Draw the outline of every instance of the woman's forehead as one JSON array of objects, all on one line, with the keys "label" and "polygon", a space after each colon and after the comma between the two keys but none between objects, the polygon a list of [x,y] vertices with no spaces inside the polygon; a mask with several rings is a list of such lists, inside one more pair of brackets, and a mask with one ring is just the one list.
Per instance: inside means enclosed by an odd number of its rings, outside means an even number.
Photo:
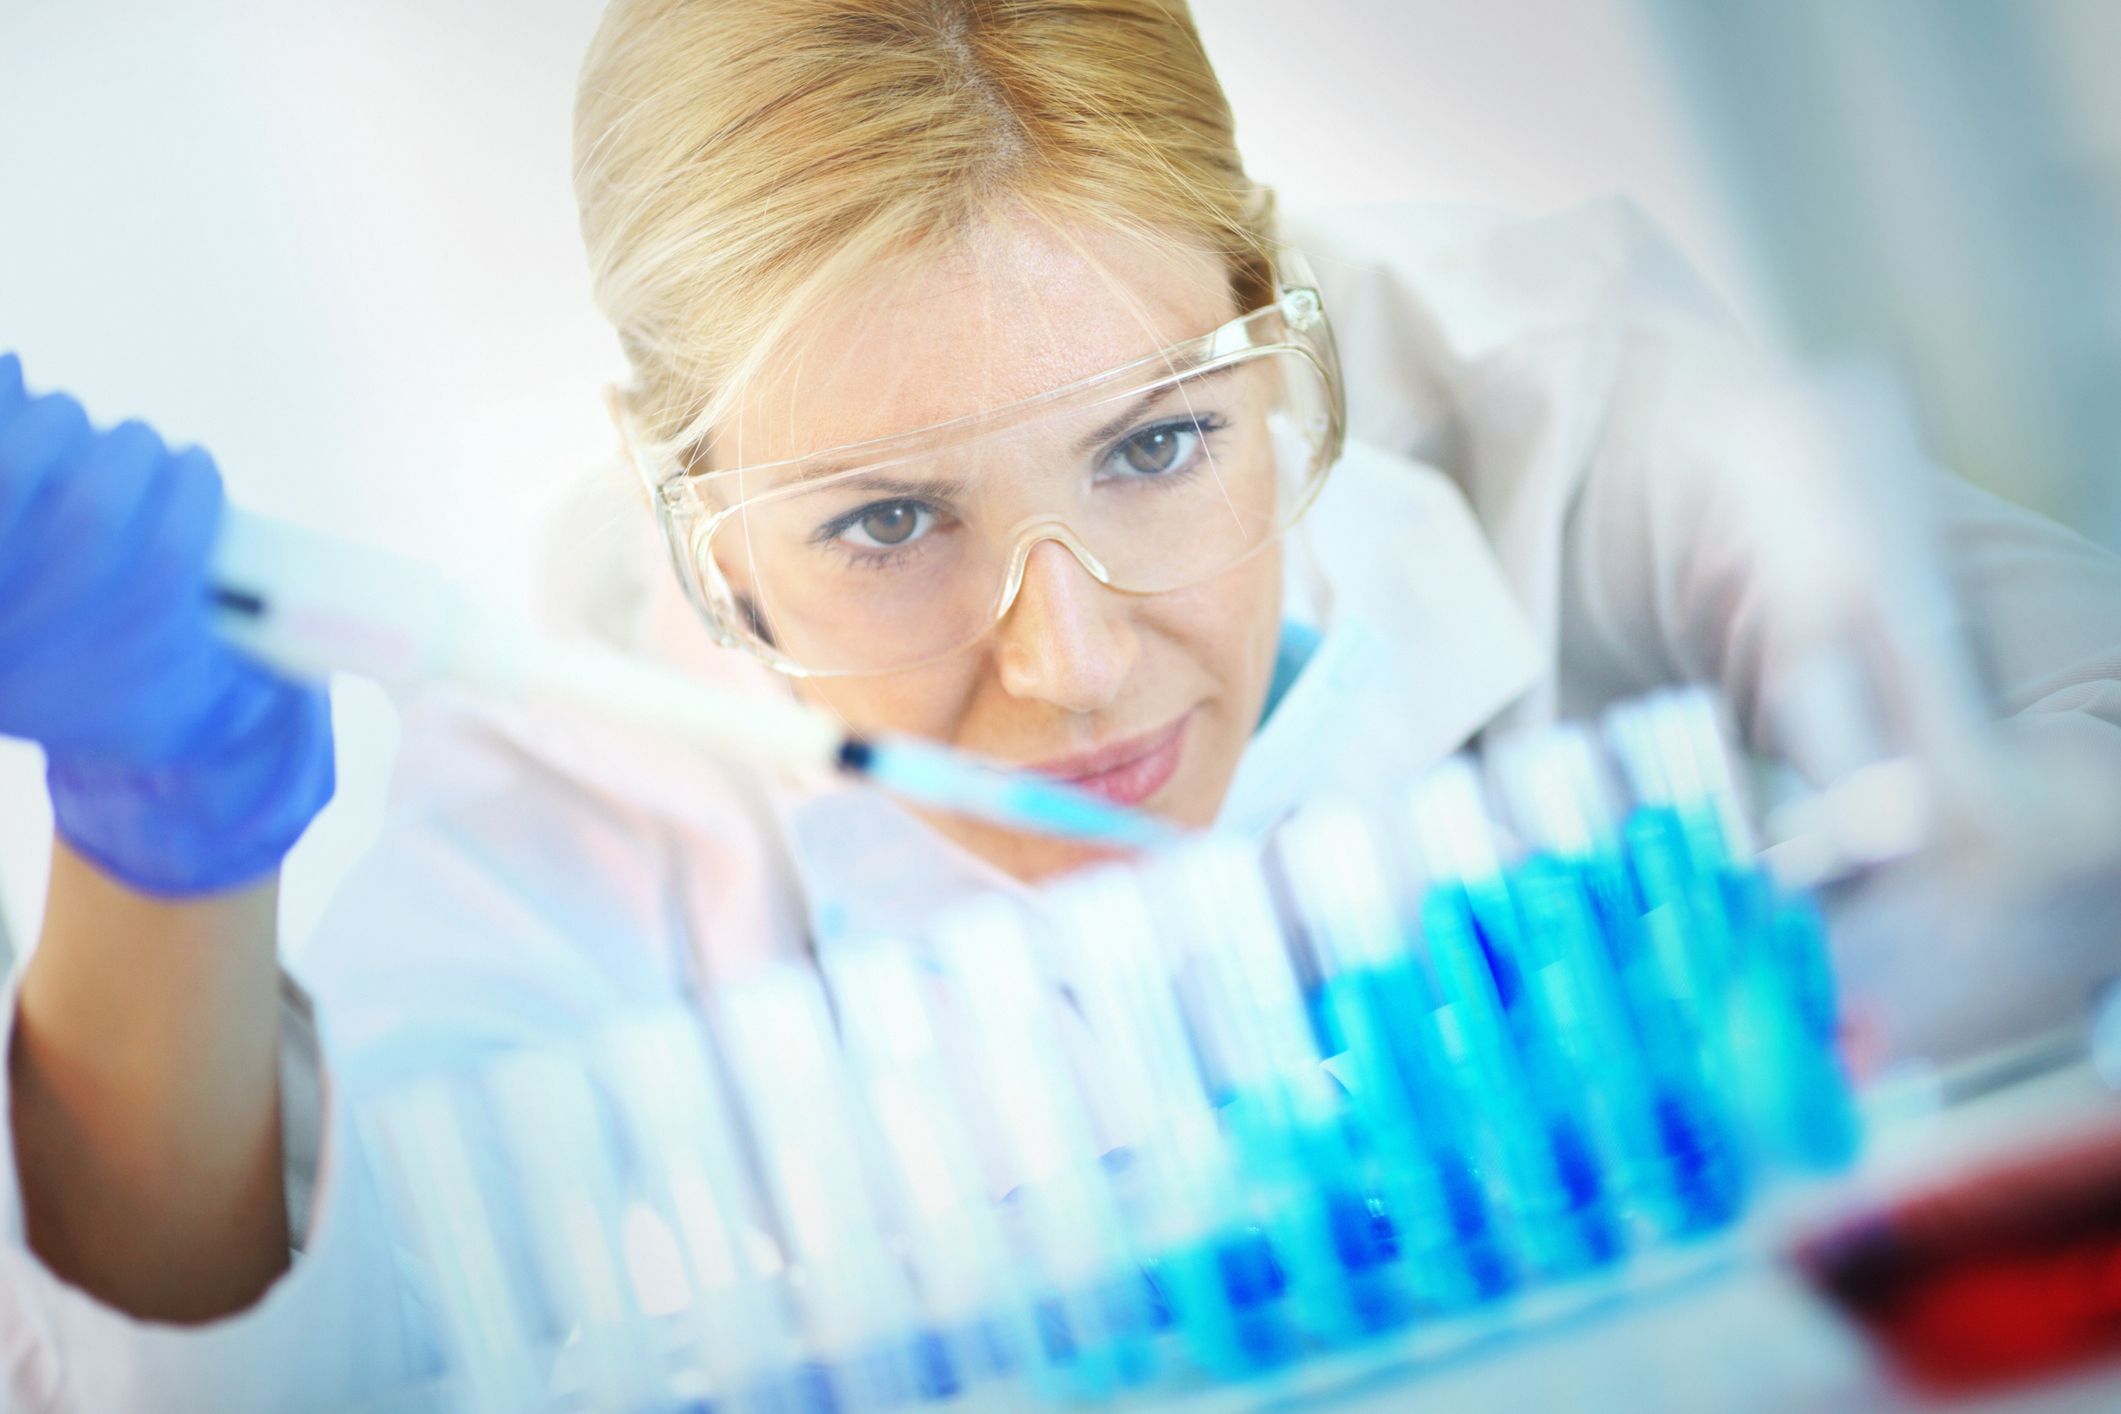
[{"label": "woman's forehead", "polygon": [[718,438],[716,462],[736,466],[776,461],[891,435],[997,408],[1101,372],[1210,331],[1234,314],[1226,269],[1215,256],[1174,243],[1104,232],[1065,233],[1029,222],[993,227],[891,285],[860,287],[818,311],[800,340],[751,382],[738,406],[732,438]]}]

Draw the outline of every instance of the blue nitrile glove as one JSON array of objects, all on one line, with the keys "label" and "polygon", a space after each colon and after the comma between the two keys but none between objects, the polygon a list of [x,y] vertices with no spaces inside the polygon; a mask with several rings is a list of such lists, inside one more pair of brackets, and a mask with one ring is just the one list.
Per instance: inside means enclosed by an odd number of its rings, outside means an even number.
[{"label": "blue nitrile glove", "polygon": [[328,699],[321,687],[291,684],[235,653],[210,630],[208,568],[224,510],[220,477],[210,457],[198,448],[172,453],[139,421],[98,432],[75,400],[62,394],[27,397],[18,358],[0,354],[0,732],[42,744],[59,834],[108,873],[143,891],[172,898],[215,892],[257,880],[273,870],[334,790]]}]

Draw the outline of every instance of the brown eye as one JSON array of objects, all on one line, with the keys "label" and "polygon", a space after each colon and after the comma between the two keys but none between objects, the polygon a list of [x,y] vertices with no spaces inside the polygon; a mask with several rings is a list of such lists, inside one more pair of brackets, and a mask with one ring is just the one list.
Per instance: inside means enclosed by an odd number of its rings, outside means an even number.
[{"label": "brown eye", "polygon": [[904,542],[913,535],[919,525],[919,508],[907,502],[898,502],[872,509],[859,520],[859,527],[871,541],[879,545],[896,545]]},{"label": "brown eye", "polygon": [[1187,433],[1180,428],[1167,426],[1145,430],[1130,439],[1122,449],[1122,454],[1130,470],[1140,474],[1153,475],[1167,472],[1180,462],[1186,447]]},{"label": "brown eye", "polygon": [[940,514],[934,506],[919,500],[901,499],[875,502],[852,510],[822,528],[817,535],[820,541],[834,541],[851,550],[871,552],[914,546],[939,527]]},{"label": "brown eye", "polygon": [[817,545],[836,549],[847,566],[875,570],[896,569],[938,547],[930,543],[932,536],[955,525],[947,509],[920,498],[903,497],[857,505],[817,527],[809,538]]}]

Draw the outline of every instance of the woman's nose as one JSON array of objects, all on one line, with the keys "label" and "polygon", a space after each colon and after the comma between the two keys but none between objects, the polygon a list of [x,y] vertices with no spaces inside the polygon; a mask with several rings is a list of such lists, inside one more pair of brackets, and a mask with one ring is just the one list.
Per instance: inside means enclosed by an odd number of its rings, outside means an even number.
[{"label": "woman's nose", "polygon": [[1112,705],[1133,668],[1139,643],[1123,597],[1100,583],[1067,547],[1049,539],[1033,547],[1027,558],[1019,591],[999,627],[997,662],[1003,688],[1016,698],[1046,701],[1070,711],[1091,712]]}]

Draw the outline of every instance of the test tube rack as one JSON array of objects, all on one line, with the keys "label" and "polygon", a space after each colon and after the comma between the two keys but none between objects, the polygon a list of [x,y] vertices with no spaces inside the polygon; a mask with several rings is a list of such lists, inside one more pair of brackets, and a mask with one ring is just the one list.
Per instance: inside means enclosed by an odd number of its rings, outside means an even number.
[{"label": "test tube rack", "polygon": [[1074,877],[1026,898],[986,896],[950,908],[916,936],[835,942],[813,968],[783,967],[551,1049],[511,1051],[476,1071],[422,1075],[363,1102],[359,1116],[444,1366],[428,1408],[702,1410],[779,1414],[1081,1402],[1247,1401],[1353,1353],[1415,1349],[1433,1333],[1530,1320],[1542,1303],[1728,1235],[1766,1186],[1846,1167],[1858,1143],[1820,914],[1758,867],[1717,704],[1691,689],[1623,703],[1601,721],[1516,736],[1361,804],[1318,802],[1257,842],[1206,837],[1151,859]]}]

